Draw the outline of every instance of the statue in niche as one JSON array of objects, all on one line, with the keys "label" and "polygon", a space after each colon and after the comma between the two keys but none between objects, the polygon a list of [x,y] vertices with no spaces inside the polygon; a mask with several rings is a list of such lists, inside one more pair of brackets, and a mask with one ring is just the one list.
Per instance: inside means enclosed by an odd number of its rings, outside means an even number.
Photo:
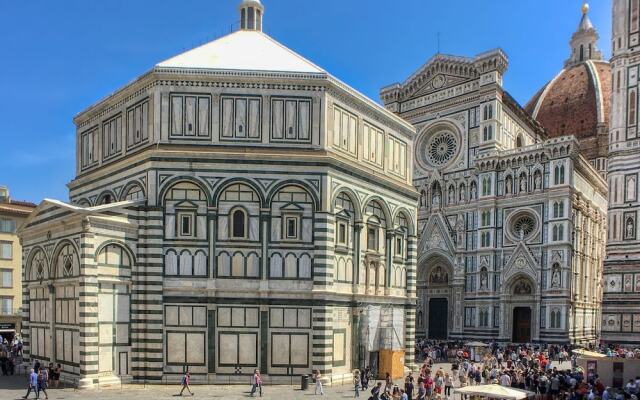
[{"label": "statue in niche", "polygon": [[507,176],[505,183],[505,194],[511,194],[512,188],[512,184],[513,184],[511,176]]},{"label": "statue in niche", "polygon": [[448,273],[445,272],[441,266],[437,266],[432,272],[430,276],[430,283],[435,284],[444,284],[448,283]]},{"label": "statue in niche", "polygon": [[526,177],[524,174],[520,176],[520,181],[519,185],[520,189],[520,192],[526,192],[527,190]]},{"label": "statue in niche", "polygon": [[423,314],[421,304],[419,303],[417,307],[417,323],[418,327],[422,327],[423,323]]},{"label": "statue in niche", "polygon": [[423,208],[424,207],[427,205],[426,202],[426,194],[424,190],[420,192],[420,204]]},{"label": "statue in niche", "polygon": [[542,184],[541,175],[539,171],[537,171],[534,176],[534,190],[538,190],[542,188]]},{"label": "statue in niche", "polygon": [[480,289],[483,290],[488,290],[488,273],[486,268],[482,268],[480,276]]},{"label": "statue in niche", "polygon": [[532,289],[530,284],[524,280],[520,280],[515,284],[514,289],[514,294],[519,295],[528,295],[532,293]]},{"label": "statue in niche", "polygon": [[454,204],[455,202],[455,193],[453,187],[450,187],[448,193],[448,200],[449,204]]},{"label": "statue in niche", "polygon": [[432,207],[439,207],[441,198],[441,193],[440,188],[437,184],[433,186],[432,195]]},{"label": "statue in niche", "polygon": [[629,177],[627,183],[627,194],[626,199],[629,201],[635,201],[636,199],[636,181],[635,177]]},{"label": "statue in niche", "polygon": [[459,201],[465,201],[466,197],[466,193],[465,186],[463,185],[461,185],[459,191]]},{"label": "statue in niche", "polygon": [[628,218],[627,220],[626,227],[626,237],[628,238],[632,238],[635,236],[634,231],[634,223],[632,218]]},{"label": "statue in niche", "polygon": [[476,199],[476,195],[477,189],[474,181],[471,185],[470,198],[472,200]]},{"label": "statue in niche", "polygon": [[560,269],[556,264],[552,269],[551,287],[554,288],[559,288],[560,286]]}]

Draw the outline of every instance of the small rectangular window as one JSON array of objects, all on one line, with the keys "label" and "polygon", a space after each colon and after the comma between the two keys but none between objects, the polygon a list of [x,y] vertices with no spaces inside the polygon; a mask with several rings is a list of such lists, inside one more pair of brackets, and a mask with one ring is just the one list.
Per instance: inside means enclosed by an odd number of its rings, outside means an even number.
[{"label": "small rectangular window", "polygon": [[347,227],[346,223],[342,222],[338,222],[338,244],[345,246],[347,246],[348,245],[347,240],[347,236],[346,231],[347,233]]},{"label": "small rectangular window", "polygon": [[403,256],[403,238],[396,238],[396,251],[395,249],[396,256],[401,257]]},{"label": "small rectangular window", "polygon": [[16,229],[16,224],[15,220],[7,219],[1,219],[0,222],[0,232],[5,233],[14,233]]},{"label": "small rectangular window", "polygon": [[373,227],[369,227],[367,231],[367,249],[377,251],[378,249],[377,233],[377,229]]},{"label": "small rectangular window", "polygon": [[295,216],[287,216],[284,218],[285,222],[285,239],[299,239],[299,232],[298,227],[299,217]]},{"label": "small rectangular window", "polygon": [[13,259],[12,258],[12,242],[0,242],[0,259],[9,260]]},{"label": "small rectangular window", "polygon": [[179,236],[182,237],[190,237],[194,236],[194,217],[193,213],[178,213],[178,224],[179,224],[178,228]]},{"label": "small rectangular window", "polygon": [[13,271],[9,269],[3,269],[1,270],[0,271],[0,287],[5,288],[11,288],[12,286],[12,277]]}]

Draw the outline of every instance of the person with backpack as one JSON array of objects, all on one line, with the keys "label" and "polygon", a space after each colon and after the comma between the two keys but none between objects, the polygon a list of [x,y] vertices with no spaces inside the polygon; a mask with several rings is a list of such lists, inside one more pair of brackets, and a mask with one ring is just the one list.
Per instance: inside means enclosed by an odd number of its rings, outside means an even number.
[{"label": "person with backpack", "polygon": [[181,382],[182,388],[178,396],[182,396],[185,389],[193,396],[194,394],[190,389],[190,373],[188,368],[182,378]]},{"label": "person with backpack", "polygon": [[374,386],[371,390],[371,394],[373,395],[368,399],[371,400],[380,400],[380,398],[382,390],[382,384],[381,382],[377,382],[376,386]]}]

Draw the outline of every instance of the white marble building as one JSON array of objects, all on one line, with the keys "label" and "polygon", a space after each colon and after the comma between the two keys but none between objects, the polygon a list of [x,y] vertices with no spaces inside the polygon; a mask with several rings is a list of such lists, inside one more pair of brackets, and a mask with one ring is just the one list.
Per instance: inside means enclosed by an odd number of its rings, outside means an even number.
[{"label": "white marble building", "polygon": [[327,380],[349,379],[352,369],[375,361],[380,349],[403,353],[408,364],[413,358],[415,305],[417,192],[412,184],[414,127],[261,32],[264,7],[258,0],[244,0],[240,6],[241,30],[157,64],[151,70],[77,115],[77,175],[69,185],[71,204],[45,199],[20,231],[24,253],[24,350],[29,357],[63,364],[64,374],[77,377],[83,385],[122,380],[177,381],[188,366],[195,382],[247,382],[254,368],[260,368],[267,382],[289,381],[289,377],[319,369]]},{"label": "white marble building", "polygon": [[602,335],[604,340],[616,343],[629,343],[640,344],[640,238],[638,234],[638,212],[640,208],[640,202],[638,198],[638,171],[640,167],[640,136],[638,132],[638,94],[640,90],[640,82],[638,78],[640,71],[640,0],[613,0],[613,7],[612,58],[611,57],[612,81],[608,169],[609,199],[607,256],[605,261],[603,313],[602,318]]},{"label": "white marble building", "polygon": [[395,84],[381,89],[381,98],[387,109],[396,113],[413,124],[418,132],[414,155],[414,184],[421,194],[418,218],[419,243],[417,265],[417,336],[434,338],[496,340],[500,342],[585,343],[597,341],[600,328],[601,275],[606,237],[606,183],[579,152],[579,143],[572,135],[548,139],[546,131],[502,88],[502,77],[507,68],[507,57],[501,50],[492,50],[473,57],[436,55],[401,84]]}]

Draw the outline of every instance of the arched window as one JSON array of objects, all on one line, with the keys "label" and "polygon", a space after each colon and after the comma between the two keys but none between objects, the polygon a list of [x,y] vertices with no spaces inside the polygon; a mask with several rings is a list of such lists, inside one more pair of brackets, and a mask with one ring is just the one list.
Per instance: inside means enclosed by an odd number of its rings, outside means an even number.
[{"label": "arched window", "polygon": [[488,118],[488,106],[485,105],[483,108],[483,120],[487,120]]},{"label": "arched window", "polygon": [[553,241],[557,241],[558,239],[558,226],[556,225],[554,225],[552,229],[552,239]]},{"label": "arched window", "polygon": [[484,177],[482,183],[482,195],[485,196],[490,195],[491,193],[491,177]]},{"label": "arched window", "polygon": [[565,169],[564,165],[561,165],[559,169],[560,173],[559,174],[559,182],[560,184],[564,184],[565,180]]},{"label": "arched window", "polygon": [[557,202],[554,202],[553,209],[553,217],[556,218],[560,218],[564,217],[564,203],[561,201]]},{"label": "arched window", "polygon": [[581,62],[584,61],[584,45],[581,44],[580,47],[579,61]]},{"label": "arched window", "polygon": [[558,240],[564,240],[564,227],[563,225],[559,225],[558,228]]},{"label": "arched window", "polygon": [[520,148],[523,147],[523,141],[522,136],[518,135],[516,138],[516,148]]},{"label": "arched window", "polygon": [[235,239],[239,239],[246,238],[246,212],[242,209],[239,208],[232,211],[231,216],[231,227],[230,231],[231,233],[231,237]]},{"label": "arched window", "polygon": [[565,170],[564,165],[556,165],[554,169],[554,184],[558,185],[559,184],[564,184],[564,182]]},{"label": "arched window", "polygon": [[493,118],[493,107],[491,103],[488,107],[489,113],[489,119]]}]

